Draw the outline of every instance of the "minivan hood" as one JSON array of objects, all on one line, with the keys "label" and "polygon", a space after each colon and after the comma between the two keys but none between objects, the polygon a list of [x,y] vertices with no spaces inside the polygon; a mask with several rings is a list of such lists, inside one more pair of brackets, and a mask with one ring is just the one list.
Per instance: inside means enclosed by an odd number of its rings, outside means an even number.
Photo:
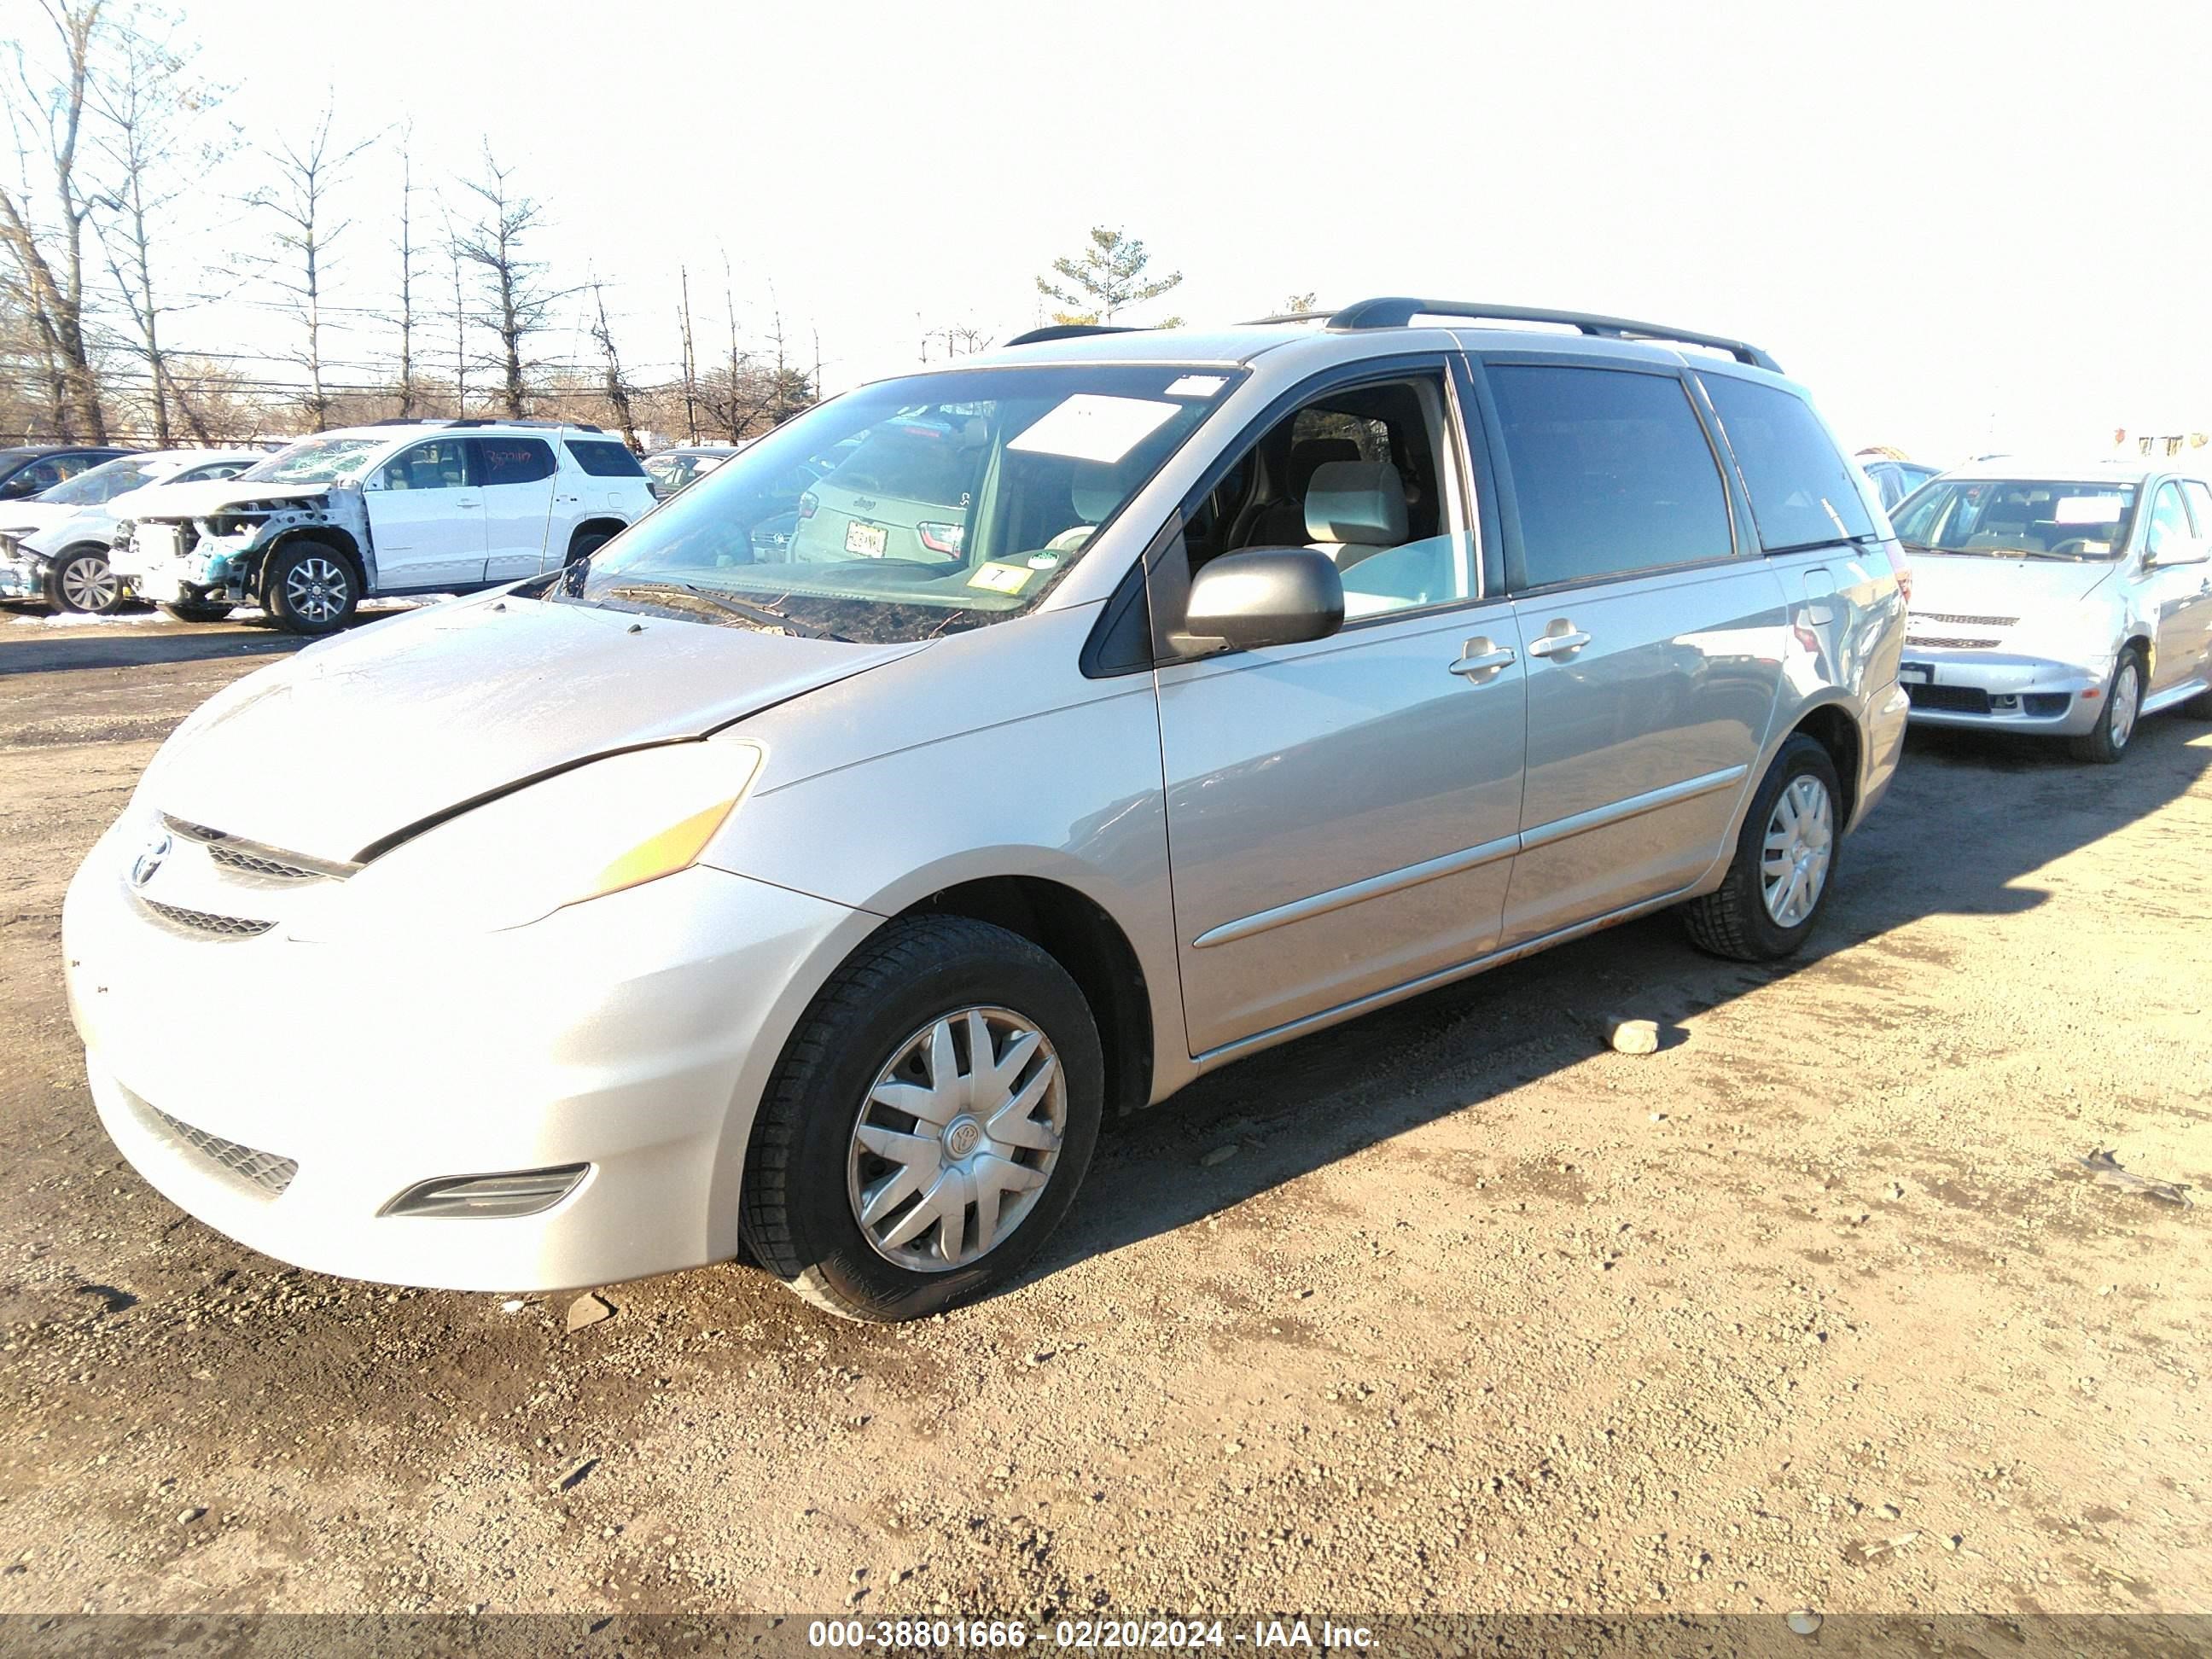
[{"label": "minivan hood", "polygon": [[1917,614],[2029,616],[2083,599],[2111,577],[2120,561],[2076,563],[2061,560],[1998,558],[1978,556],[1948,556],[1908,551],[1913,586],[1911,610]]},{"label": "minivan hood", "polygon": [[143,793],[149,806],[200,826],[325,860],[349,861],[410,826],[580,761],[641,744],[702,735],[759,710],[924,648],[923,643],[862,647],[508,595],[443,604],[329,640],[238,682],[182,726],[158,757]]},{"label": "minivan hood", "polygon": [[286,501],[327,495],[336,489],[352,489],[352,484],[252,483],[235,478],[146,486],[128,494],[129,509],[125,518],[190,519],[207,516],[234,503],[266,501]]}]

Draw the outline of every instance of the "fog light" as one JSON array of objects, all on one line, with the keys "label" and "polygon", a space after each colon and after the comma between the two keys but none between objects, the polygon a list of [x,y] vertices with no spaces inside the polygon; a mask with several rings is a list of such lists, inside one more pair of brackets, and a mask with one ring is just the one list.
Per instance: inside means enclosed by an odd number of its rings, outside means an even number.
[{"label": "fog light", "polygon": [[383,1207],[380,1215],[498,1218],[529,1215],[550,1208],[573,1192],[590,1170],[589,1164],[574,1164],[538,1170],[435,1179],[421,1182],[404,1191]]}]

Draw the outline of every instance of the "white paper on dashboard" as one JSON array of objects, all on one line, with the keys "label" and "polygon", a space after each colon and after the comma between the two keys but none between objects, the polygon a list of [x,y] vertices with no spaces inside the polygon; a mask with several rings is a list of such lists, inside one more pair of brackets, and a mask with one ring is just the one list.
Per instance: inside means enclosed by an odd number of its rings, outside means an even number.
[{"label": "white paper on dashboard", "polygon": [[1182,407],[1172,403],[1093,394],[1073,394],[1042,416],[1007,445],[1009,450],[1042,453],[1101,463],[1116,463]]},{"label": "white paper on dashboard", "polygon": [[1192,374],[1178,378],[1165,388],[1165,394],[1170,397],[1212,397],[1226,384],[1226,376],[1200,374]]},{"label": "white paper on dashboard", "polygon": [[2110,495],[2060,497],[2054,505],[2052,521],[2061,525],[2102,524],[2114,522],[2121,515],[2118,500]]}]

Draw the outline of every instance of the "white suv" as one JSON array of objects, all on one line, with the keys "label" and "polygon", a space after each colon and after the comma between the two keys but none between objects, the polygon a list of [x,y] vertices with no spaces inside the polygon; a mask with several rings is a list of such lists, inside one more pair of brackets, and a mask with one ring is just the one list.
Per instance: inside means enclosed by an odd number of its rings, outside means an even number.
[{"label": "white suv", "polygon": [[240,604],[260,604],[287,629],[313,635],[342,628],[364,596],[471,592],[580,561],[655,505],[647,476],[628,447],[593,426],[473,419],[391,423],[326,432],[298,442],[227,482],[148,490],[134,500],[134,517],[117,526],[111,564],[135,592],[181,621],[218,621]]}]

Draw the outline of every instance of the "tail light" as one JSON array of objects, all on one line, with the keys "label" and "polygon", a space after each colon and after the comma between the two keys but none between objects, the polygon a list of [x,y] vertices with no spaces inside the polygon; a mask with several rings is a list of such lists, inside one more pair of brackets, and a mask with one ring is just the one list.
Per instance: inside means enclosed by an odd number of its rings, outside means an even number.
[{"label": "tail light", "polygon": [[958,523],[941,523],[922,522],[916,525],[916,532],[923,546],[932,551],[954,556],[963,555],[964,542],[964,525]]},{"label": "tail light", "polygon": [[814,516],[818,507],[818,500],[813,493],[810,491],[801,494],[798,502],[798,516],[802,521]]}]

